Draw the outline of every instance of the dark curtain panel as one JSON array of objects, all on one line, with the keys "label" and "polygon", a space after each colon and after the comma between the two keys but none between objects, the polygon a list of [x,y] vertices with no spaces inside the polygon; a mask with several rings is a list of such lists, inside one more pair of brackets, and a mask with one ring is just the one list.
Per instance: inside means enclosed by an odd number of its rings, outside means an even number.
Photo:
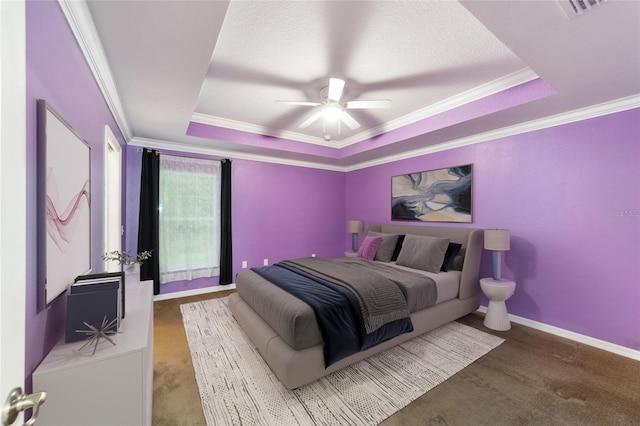
[{"label": "dark curtain panel", "polygon": [[221,236],[220,259],[220,267],[219,284],[224,285],[232,283],[233,279],[232,248],[232,228],[231,205],[231,160],[226,159],[221,161]]},{"label": "dark curtain panel", "polygon": [[152,257],[143,263],[140,268],[140,280],[153,280],[154,284],[154,294],[160,294],[159,251],[159,176],[160,160],[156,150],[143,150],[142,163],[140,195],[140,204],[138,238],[138,252],[152,250]]}]

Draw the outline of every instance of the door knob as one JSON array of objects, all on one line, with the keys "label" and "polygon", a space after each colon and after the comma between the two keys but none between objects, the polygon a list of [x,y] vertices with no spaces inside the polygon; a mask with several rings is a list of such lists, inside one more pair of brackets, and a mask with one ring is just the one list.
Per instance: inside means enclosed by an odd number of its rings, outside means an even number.
[{"label": "door knob", "polygon": [[40,406],[46,401],[46,392],[39,392],[27,395],[23,393],[22,388],[18,387],[11,390],[2,408],[2,425],[7,426],[12,425],[15,421],[19,413],[25,410],[32,408],[34,409],[31,418],[23,426],[32,426],[36,421]]}]

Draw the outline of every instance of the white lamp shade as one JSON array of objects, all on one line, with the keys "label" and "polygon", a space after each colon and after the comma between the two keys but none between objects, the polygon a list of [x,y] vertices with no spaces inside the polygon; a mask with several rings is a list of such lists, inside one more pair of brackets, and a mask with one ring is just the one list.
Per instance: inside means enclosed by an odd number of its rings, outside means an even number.
[{"label": "white lamp shade", "polygon": [[484,247],[486,250],[499,251],[506,251],[510,250],[510,231],[506,229],[488,229],[484,231]]},{"label": "white lamp shade", "polygon": [[349,220],[347,223],[347,231],[350,233],[358,233],[362,232],[364,228],[362,220]]}]

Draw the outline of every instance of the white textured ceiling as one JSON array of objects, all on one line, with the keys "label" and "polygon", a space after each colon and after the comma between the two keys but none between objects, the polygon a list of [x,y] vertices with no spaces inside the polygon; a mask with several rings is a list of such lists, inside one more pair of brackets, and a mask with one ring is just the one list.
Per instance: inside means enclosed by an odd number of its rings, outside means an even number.
[{"label": "white textured ceiling", "polygon": [[[574,19],[568,20],[557,1],[340,1],[127,1],[88,1],[89,10],[108,61],[131,138],[186,146],[342,166],[347,166],[423,146],[442,143],[640,93],[640,2],[611,0]],[[393,108],[382,110],[349,110],[363,127],[353,131],[344,126],[323,126],[322,119],[305,130],[298,127],[314,108],[275,103],[277,99],[319,102],[320,90],[331,76],[346,80],[343,100],[391,99]],[[506,97],[508,89],[536,80],[544,85]],[[329,132],[333,140],[328,143],[321,138]]]},{"label": "white textured ceiling", "polygon": [[[313,108],[274,103],[278,99],[302,101],[320,101],[320,88],[327,86],[329,76],[344,79],[346,83],[343,98],[349,100],[392,99],[392,107],[388,109],[349,111],[364,127],[369,128],[401,118],[435,103],[475,88],[526,67],[524,63],[496,38],[457,2],[373,2],[284,2],[275,7],[269,2],[231,2],[195,110],[209,118],[208,123],[227,125],[231,121],[254,124],[267,130],[292,129],[291,136],[297,139],[322,138],[323,124],[321,119],[306,129],[295,128],[303,119],[315,112]],[[335,123],[327,123],[327,131],[338,141],[362,131],[340,126],[340,135]],[[456,28],[455,37],[451,36],[451,28]]]}]

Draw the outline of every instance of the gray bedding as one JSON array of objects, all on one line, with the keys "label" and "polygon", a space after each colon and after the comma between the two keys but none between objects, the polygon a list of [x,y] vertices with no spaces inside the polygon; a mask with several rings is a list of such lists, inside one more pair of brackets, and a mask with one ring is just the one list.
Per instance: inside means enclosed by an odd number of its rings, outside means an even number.
[{"label": "gray bedding", "polygon": [[343,259],[344,261],[311,257],[285,261],[283,263],[311,273],[316,276],[345,287],[353,293],[359,303],[365,327],[367,333],[371,333],[384,325],[402,318],[409,318],[409,313],[403,293],[397,286],[391,285],[386,277],[376,272],[372,267],[373,262],[369,262],[363,259]]},{"label": "gray bedding", "polygon": [[277,286],[271,285],[266,285],[259,275],[252,271],[243,272],[248,278],[243,281],[242,285],[237,286],[237,292],[266,323],[278,333],[287,344],[296,350],[300,350],[321,344],[322,340],[314,312],[307,304]]},{"label": "gray bedding", "polygon": [[[296,350],[302,350],[322,343],[322,338],[313,309],[302,301],[279,287],[272,285],[266,285],[260,280],[245,280],[237,288],[238,293],[282,338],[291,347]],[[356,258],[343,258],[335,261],[349,265],[360,264],[375,270],[388,278],[403,282],[407,298],[407,303],[410,312],[423,309],[434,304],[437,297],[436,285],[432,279],[422,274],[406,271],[381,262],[374,262]],[[255,274],[252,270],[245,273]]]},{"label": "gray bedding", "polygon": [[423,273],[419,273],[396,267],[392,264],[380,262],[374,262],[359,258],[342,258],[335,261],[349,265],[361,265],[389,279],[400,283],[404,289],[407,295],[407,303],[409,312],[413,312],[433,306],[436,302],[438,295],[436,284],[434,280]]}]

